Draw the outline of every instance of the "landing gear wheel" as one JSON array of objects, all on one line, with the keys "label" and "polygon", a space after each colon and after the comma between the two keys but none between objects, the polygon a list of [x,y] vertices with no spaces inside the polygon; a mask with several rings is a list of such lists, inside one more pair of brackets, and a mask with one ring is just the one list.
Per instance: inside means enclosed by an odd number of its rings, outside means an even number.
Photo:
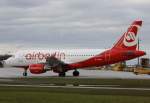
[{"label": "landing gear wheel", "polygon": [[26,77],[27,75],[27,69],[24,69],[23,76]]},{"label": "landing gear wheel", "polygon": [[27,72],[24,72],[23,75],[25,78],[27,76]]},{"label": "landing gear wheel", "polygon": [[66,73],[64,72],[60,73],[59,72],[59,77],[65,77],[66,75]]},{"label": "landing gear wheel", "polygon": [[73,76],[79,76],[79,71],[75,70],[74,72],[73,70]]},{"label": "landing gear wheel", "polygon": [[134,72],[135,75],[138,75],[138,72]]}]

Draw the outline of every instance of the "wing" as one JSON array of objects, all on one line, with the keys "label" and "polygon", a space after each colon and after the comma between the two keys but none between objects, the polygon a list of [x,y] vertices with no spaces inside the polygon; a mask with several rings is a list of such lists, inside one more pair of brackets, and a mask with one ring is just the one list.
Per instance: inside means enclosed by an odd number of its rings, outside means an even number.
[{"label": "wing", "polygon": [[49,57],[46,59],[45,68],[53,70],[53,71],[58,73],[65,72],[67,71],[69,66],[67,65],[69,64],[67,64],[62,61],[58,59],[54,56],[50,56],[52,57]]}]

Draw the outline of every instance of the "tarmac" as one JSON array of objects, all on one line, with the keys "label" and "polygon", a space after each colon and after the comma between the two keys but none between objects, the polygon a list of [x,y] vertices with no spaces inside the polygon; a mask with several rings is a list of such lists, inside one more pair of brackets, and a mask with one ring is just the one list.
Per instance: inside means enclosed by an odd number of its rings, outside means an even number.
[{"label": "tarmac", "polygon": [[[24,77],[22,75],[23,69],[9,68],[2,68],[4,69],[0,69],[0,82],[1,82],[0,86],[13,87],[32,87],[49,88],[75,88],[92,89],[98,89],[103,90],[101,89],[112,90],[128,90],[145,91],[150,91],[150,88],[138,88],[130,87],[132,88],[124,87],[120,87],[120,85],[95,85],[81,85],[75,86],[71,84],[63,85],[47,84],[41,84],[37,85],[33,84],[6,84],[13,82],[13,79],[10,78]],[[97,70],[79,70],[80,74],[81,75],[77,78],[103,78],[110,79],[108,78],[115,79],[150,79],[150,75],[135,75],[134,73],[130,72],[121,72],[115,71]],[[29,72],[28,77],[46,77],[44,76],[51,77],[56,77],[59,75],[56,73],[54,73],[51,71],[43,74],[35,75],[30,73]],[[74,71],[70,71],[66,73],[66,74],[68,78],[72,77],[72,72]]]},{"label": "tarmac", "polygon": [[[135,75],[134,73],[130,72],[113,71],[109,70],[87,70],[79,69],[80,74],[79,78],[107,78],[122,79],[150,79],[150,75],[145,74]],[[23,75],[22,77],[23,69],[21,68],[1,68],[0,71],[0,78],[10,78],[23,77]],[[41,76],[39,77],[45,76],[54,77],[56,76],[57,78],[58,74],[51,71],[45,72],[47,73],[39,74],[31,74],[28,70],[28,76],[31,77],[36,77]],[[72,77],[72,72],[74,71],[68,71],[66,74],[67,77]]]},{"label": "tarmac", "polygon": [[100,89],[104,90],[102,89],[109,90],[128,90],[143,91],[150,91],[150,88],[135,88],[131,87],[133,88],[127,87],[129,88],[125,87],[121,87],[113,85],[109,85],[105,86],[104,85],[100,86],[101,85],[98,86],[84,85],[75,86],[71,85],[60,86],[56,85],[29,85],[15,84],[0,84],[0,86],[5,87],[27,87],[42,88],[61,88],[68,89],[66,88],[71,89],[97,89],[102,90]]}]

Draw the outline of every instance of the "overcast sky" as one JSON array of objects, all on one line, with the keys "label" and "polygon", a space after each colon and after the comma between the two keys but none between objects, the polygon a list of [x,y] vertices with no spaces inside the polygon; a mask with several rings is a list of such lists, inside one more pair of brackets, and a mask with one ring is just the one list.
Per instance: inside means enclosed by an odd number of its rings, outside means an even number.
[{"label": "overcast sky", "polygon": [[143,26],[140,32],[141,43],[143,48],[148,48],[150,41],[149,42],[150,36],[150,0],[0,0],[0,44],[2,45],[6,44],[11,45],[11,44],[16,45],[36,45],[53,47],[57,46],[58,47],[63,47],[63,46],[67,47],[96,48],[107,48],[112,46],[113,44],[126,30],[133,20],[140,19],[144,20]]}]

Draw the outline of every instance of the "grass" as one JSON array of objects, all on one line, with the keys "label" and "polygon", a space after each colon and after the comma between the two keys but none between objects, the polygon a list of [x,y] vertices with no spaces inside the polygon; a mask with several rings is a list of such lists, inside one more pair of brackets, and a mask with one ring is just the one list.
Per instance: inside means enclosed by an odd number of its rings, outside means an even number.
[{"label": "grass", "polygon": [[73,78],[67,77],[63,78],[51,77],[52,78],[47,77],[45,78],[16,78],[12,79],[14,80],[13,82],[9,82],[9,83],[14,84],[36,84],[34,85],[43,84],[52,84],[61,85],[72,84],[77,85],[81,84],[88,85],[120,85],[120,87],[138,87],[142,88],[141,87],[145,88],[148,87],[149,89],[150,85],[150,80],[148,79],[103,79],[95,78],[97,79],[93,78]]},{"label": "grass", "polygon": [[66,93],[55,93],[47,91],[41,92],[43,91],[38,91],[38,89],[35,91],[12,91],[6,91],[0,92],[0,103],[117,103],[149,103],[150,99],[149,97],[137,96],[125,96],[107,95],[98,95],[86,94]]},{"label": "grass", "polygon": [[[30,94],[26,92],[27,93],[10,93],[9,96],[11,97],[0,97],[0,99],[1,103],[84,103],[82,102],[87,103],[117,103],[115,102],[120,103],[149,103],[149,99],[150,100],[148,97],[137,97],[121,96],[114,96],[98,95],[85,95],[75,94],[59,93],[30,93]],[[4,92],[4,95],[5,96],[8,96],[6,95],[5,94]]]},{"label": "grass", "polygon": [[[50,103],[48,102],[55,103],[84,103],[82,102],[89,103],[139,103],[149,103],[150,99],[150,93],[149,91],[131,90],[122,90],[94,89],[89,89],[73,88],[75,89],[69,88],[49,88],[29,87],[10,87],[0,86],[0,103]],[[14,78],[9,81],[0,81],[0,84],[22,84],[27,85],[25,84],[40,85],[47,85],[52,84],[61,85],[72,84],[77,85],[81,84],[94,85],[119,85],[119,87],[130,87],[130,88],[134,87],[145,88],[149,88],[150,86],[150,80],[142,79],[144,80],[138,79],[108,79],[96,78],[98,79],[92,78],[73,78],[69,77],[61,78],[54,77],[50,78],[48,77],[44,77],[46,78]]]},{"label": "grass", "polygon": [[37,88],[27,87],[0,87],[0,103],[29,103],[45,103],[49,102],[54,103],[76,103],[84,103],[82,102],[91,103],[101,103],[99,102],[105,103],[109,103],[107,102],[114,103],[136,103],[149,103],[150,97],[149,99],[150,94],[149,91],[139,91],[115,90],[108,90],[90,89],[78,89],[52,88],[43,88],[35,87]]},{"label": "grass", "polygon": [[27,92],[27,91],[29,92],[33,91],[34,92],[40,93],[44,92],[55,93],[68,93],[81,94],[96,95],[119,95],[134,96],[148,96],[146,97],[150,96],[150,92],[149,91],[145,91],[129,90],[115,90],[111,89],[113,90],[105,89],[94,89],[78,88],[48,88],[32,87],[6,87],[0,86],[0,93],[3,92]]}]

